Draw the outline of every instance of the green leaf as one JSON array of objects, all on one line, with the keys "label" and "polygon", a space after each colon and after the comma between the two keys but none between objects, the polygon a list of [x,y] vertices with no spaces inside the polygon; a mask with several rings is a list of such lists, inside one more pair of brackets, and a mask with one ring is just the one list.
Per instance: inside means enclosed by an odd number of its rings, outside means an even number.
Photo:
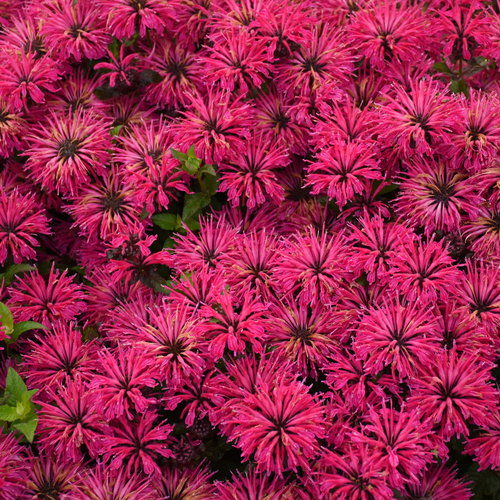
[{"label": "green leaf", "polygon": [[153,215],[152,220],[154,224],[161,228],[165,230],[174,230],[178,229],[181,225],[182,221],[178,214],[163,213]]},{"label": "green leaf", "polygon": [[204,179],[204,187],[207,193],[211,196],[215,194],[217,192],[219,184],[217,177],[216,177],[212,175],[206,175]]},{"label": "green leaf", "polygon": [[210,176],[215,176],[217,175],[213,165],[209,164],[206,164],[198,170],[200,174],[204,174],[206,173],[212,175]]},{"label": "green leaf", "polygon": [[20,419],[16,407],[8,405],[1,405],[0,408],[0,421],[13,422]]},{"label": "green leaf", "polygon": [[433,66],[433,69],[438,72],[443,73],[448,75],[452,75],[454,74],[453,72],[444,61],[440,62],[436,62]]},{"label": "green leaf", "polygon": [[210,203],[211,197],[204,193],[196,193],[194,194],[186,195],[182,214],[182,219],[185,221],[199,214],[203,208],[204,208]]},{"label": "green leaf", "polygon": [[16,402],[22,400],[24,394],[28,392],[26,386],[24,382],[18,373],[11,367],[9,367],[6,379],[5,396],[12,396]]},{"label": "green leaf", "polygon": [[113,128],[112,129],[110,133],[112,136],[116,136],[119,135],[120,132],[124,126],[124,124],[119,124],[121,125],[118,125]]},{"label": "green leaf", "polygon": [[456,93],[454,94],[462,93],[468,97],[469,93],[469,91],[468,86],[465,80],[461,79],[459,80],[452,80],[450,87],[451,92]]},{"label": "green leaf", "polygon": [[20,336],[22,334],[27,331],[37,329],[46,329],[46,327],[39,323],[31,321],[20,322],[15,324],[12,332],[9,339],[6,339],[7,344],[15,342]]},{"label": "green leaf", "polygon": [[35,267],[29,264],[24,263],[20,264],[15,264],[8,267],[3,275],[5,280],[6,284],[10,284],[12,282],[15,275],[21,273],[30,271],[35,269]]},{"label": "green leaf", "polygon": [[33,442],[35,432],[37,427],[38,422],[38,418],[34,412],[30,419],[23,422],[14,423],[12,426],[24,435],[29,442]]},{"label": "green leaf", "polygon": [[183,162],[181,166],[181,169],[188,173],[188,174],[193,176],[196,175],[201,165],[201,160],[196,158],[189,158]]},{"label": "green leaf", "polygon": [[14,325],[13,317],[10,310],[4,303],[0,302],[0,323],[4,328],[6,334],[9,335],[12,333]]},{"label": "green leaf", "polygon": [[177,150],[173,149],[171,149],[172,156],[176,159],[182,162],[183,162],[187,159],[187,155]]}]

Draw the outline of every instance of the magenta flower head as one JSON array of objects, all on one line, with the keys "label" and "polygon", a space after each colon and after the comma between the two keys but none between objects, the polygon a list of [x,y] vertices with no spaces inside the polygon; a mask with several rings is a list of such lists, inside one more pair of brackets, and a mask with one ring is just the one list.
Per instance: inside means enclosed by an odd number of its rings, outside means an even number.
[{"label": "magenta flower head", "polygon": [[456,471],[444,465],[431,465],[424,473],[422,478],[417,482],[407,485],[403,493],[401,498],[405,500],[411,500],[417,498],[431,498],[434,500],[446,500],[453,498],[464,500],[468,500],[473,496],[472,492],[469,488],[469,483],[465,482],[457,477]]},{"label": "magenta flower head", "polygon": [[42,30],[47,47],[54,53],[63,60],[71,58],[79,63],[83,58],[92,59],[98,59],[106,54],[106,49],[112,38],[106,31],[98,10],[93,8],[91,1],[87,0],[80,0],[76,3],[69,0],[64,0],[57,3],[47,3],[43,13],[45,20]]},{"label": "magenta flower head", "polygon": [[483,428],[478,436],[467,440],[465,451],[474,456],[479,465],[479,470],[482,470],[490,468],[496,471],[500,470],[500,412],[498,406],[494,411],[493,419],[488,424],[487,428]]},{"label": "magenta flower head", "polygon": [[27,471],[25,462],[26,460],[22,453],[23,449],[19,444],[12,433],[8,434],[0,433],[0,490],[5,497],[11,499],[18,498],[25,490],[24,485],[26,477]]},{"label": "magenta flower head", "polygon": [[157,461],[162,457],[168,458],[173,456],[172,452],[167,447],[167,440],[173,426],[165,424],[155,424],[157,417],[152,410],[141,415],[133,423],[124,418],[115,421],[105,438],[103,446],[105,458],[111,460],[110,465],[111,469],[117,470],[123,467],[127,475],[131,476],[135,473],[142,471],[147,475],[153,475],[161,476],[161,471]]},{"label": "magenta flower head", "polygon": [[243,102],[242,97],[234,97],[231,93],[219,90],[216,86],[208,87],[206,97],[194,93],[189,95],[190,103],[186,111],[182,112],[183,118],[171,127],[174,142],[181,151],[187,151],[191,146],[195,146],[196,154],[205,161],[211,163],[217,163],[227,159],[229,152],[244,152],[246,147],[246,140],[249,136],[254,122],[249,104]]},{"label": "magenta flower head", "polygon": [[200,59],[204,64],[209,84],[217,83],[221,89],[231,92],[239,92],[246,94],[250,88],[259,88],[266,78],[270,77],[272,66],[272,59],[269,55],[268,45],[264,39],[257,37],[246,29],[235,28],[221,33],[215,38],[212,46],[207,47],[207,54]]},{"label": "magenta flower head", "polygon": [[38,204],[33,195],[27,194],[23,194],[16,189],[9,191],[4,189],[0,194],[0,264],[4,264],[9,258],[16,264],[20,263],[24,260],[31,260],[36,257],[36,253],[35,249],[38,245],[38,236],[50,234],[50,230],[47,217],[43,208]]},{"label": "magenta flower head", "polygon": [[289,163],[289,159],[284,149],[273,142],[269,142],[261,135],[254,135],[249,140],[247,148],[244,152],[230,155],[223,164],[220,191],[227,191],[229,200],[233,206],[244,205],[251,209],[258,205],[262,205],[267,201],[275,203],[281,202],[284,198],[284,190],[277,179],[276,169],[286,167]]},{"label": "magenta flower head", "polygon": [[98,361],[100,367],[99,374],[93,376],[88,387],[97,389],[96,398],[102,403],[102,412],[108,420],[118,417],[126,416],[129,420],[133,419],[134,413],[143,414],[155,400],[144,396],[143,391],[155,387],[157,383],[154,377],[153,368],[150,363],[150,359],[136,348],[123,348],[119,347],[114,351],[100,351]]},{"label": "magenta flower head", "polygon": [[89,453],[91,457],[97,457],[102,451],[104,424],[97,410],[97,400],[95,391],[90,391],[81,380],[75,379],[75,381],[68,382],[66,386],[61,386],[57,392],[49,391],[50,401],[37,401],[41,406],[39,425],[38,429],[40,446],[44,453],[49,454],[53,453],[70,461],[77,462],[82,460],[84,451]]},{"label": "magenta flower head", "polygon": [[331,235],[324,231],[317,234],[313,227],[308,227],[304,234],[296,234],[288,241],[283,249],[281,260],[277,266],[274,274],[276,281],[286,294],[297,292],[299,296],[299,300],[305,304],[320,302],[328,304],[334,301],[336,291],[343,278],[349,277],[349,272],[346,268],[347,257],[343,234]]},{"label": "magenta flower head", "polygon": [[430,33],[427,19],[422,14],[420,8],[394,3],[389,0],[384,0],[373,4],[356,12],[348,29],[351,42],[355,44],[360,55],[365,57],[375,68],[382,68],[391,61],[413,61],[418,60],[429,43]]},{"label": "magenta flower head", "polygon": [[319,403],[307,391],[307,387],[297,382],[283,385],[270,390],[261,389],[234,406],[231,419],[234,427],[229,437],[241,450],[246,461],[253,455],[259,471],[273,472],[281,476],[283,472],[291,470],[296,471],[298,466],[307,471],[311,468],[309,460],[314,459],[319,452],[318,438],[322,438],[324,431],[323,411]]},{"label": "magenta flower head", "polygon": [[76,194],[82,186],[97,174],[104,174],[106,170],[105,163],[109,156],[108,150],[112,148],[107,121],[80,110],[74,114],[60,115],[52,112],[45,124],[41,124],[29,137],[30,147],[27,152],[28,156],[27,166],[32,177],[50,192],[55,191],[65,194]]},{"label": "magenta flower head", "polygon": [[435,231],[451,232],[458,229],[464,212],[474,211],[478,202],[474,184],[469,180],[467,176],[456,169],[452,163],[443,160],[419,159],[415,160],[405,176],[401,184],[401,191],[396,201],[396,207],[401,216],[414,227],[423,227],[427,237]]},{"label": "magenta flower head", "polygon": [[136,335],[135,344],[142,352],[148,367],[153,370],[159,380],[175,387],[182,384],[185,378],[193,374],[200,375],[205,367],[205,360],[199,348],[199,337],[195,329],[195,323],[190,316],[188,306],[180,304],[177,308],[164,302],[157,307],[151,308],[147,324],[139,328]]},{"label": "magenta flower head", "polygon": [[76,500],[154,500],[156,498],[148,480],[139,474],[128,475],[123,469],[116,470],[100,462],[93,468],[89,469],[86,474],[82,474],[81,483],[73,498]]},{"label": "magenta flower head", "polygon": [[58,322],[54,321],[50,326],[50,332],[38,336],[29,343],[29,350],[23,358],[23,366],[30,387],[44,391],[48,389],[56,390],[60,386],[76,378],[87,381],[93,378],[93,371],[96,367],[96,346],[94,342],[83,343],[82,332],[78,331],[73,323]]},{"label": "magenta flower head", "polygon": [[407,158],[415,154],[431,153],[433,149],[441,144],[450,142],[451,123],[449,116],[454,113],[459,113],[455,102],[452,97],[445,94],[437,82],[422,80],[418,82],[411,82],[411,87],[409,91],[399,85],[394,86],[393,92],[386,94],[386,103],[380,109],[379,127],[380,137],[385,142],[398,148],[402,155]]},{"label": "magenta flower head", "polygon": [[365,369],[367,373],[376,374],[382,371],[383,367],[390,366],[393,374],[401,379],[413,375],[417,366],[425,366],[435,354],[435,349],[439,347],[438,339],[435,332],[436,326],[434,317],[426,302],[413,302],[406,306],[400,304],[396,298],[382,306],[368,311],[359,324],[353,344],[356,355],[362,360],[366,360]]},{"label": "magenta flower head", "polygon": [[435,302],[439,298],[446,299],[450,295],[454,295],[461,284],[462,273],[454,263],[447,250],[441,242],[431,240],[425,243],[412,242],[400,248],[397,254],[390,259],[390,286],[396,288],[408,301],[412,302],[418,299],[425,301]]},{"label": "magenta flower head", "polygon": [[95,240],[96,237],[108,242],[116,234],[124,234],[139,221],[141,209],[135,197],[135,191],[130,187],[125,185],[124,176],[117,167],[112,167],[103,179],[99,178],[93,183],[89,183],[87,187],[82,187],[77,196],[72,199],[72,204],[67,206],[66,210],[70,213],[75,221],[73,227],[79,229],[80,234],[89,241]]},{"label": "magenta flower head", "polygon": [[410,412],[403,408],[401,412],[390,407],[370,408],[366,425],[362,425],[362,432],[353,431],[353,441],[366,444],[369,448],[373,448],[376,454],[380,453],[384,467],[389,471],[388,482],[392,487],[397,488],[404,484],[413,484],[419,482],[422,471],[434,458],[431,452],[433,445],[428,436],[431,426],[428,422],[422,423],[415,411]]},{"label": "magenta flower head", "polygon": [[85,295],[79,286],[67,274],[67,270],[59,272],[53,265],[46,279],[37,270],[18,278],[10,292],[9,306],[18,320],[23,321],[33,320],[48,326],[53,322],[60,319],[70,321],[76,318],[85,308]]},{"label": "magenta flower head", "polygon": [[373,155],[374,151],[360,142],[341,144],[322,150],[318,155],[318,159],[309,166],[306,186],[312,186],[312,194],[326,193],[329,199],[334,199],[340,208],[344,207],[346,203],[353,200],[356,194],[364,193],[366,179],[381,179],[382,176],[378,168],[378,164]]},{"label": "magenta flower head", "polygon": [[[153,48],[149,50],[147,61],[148,67],[157,72],[162,79],[159,83],[150,84],[146,90],[147,99],[153,103],[173,107],[189,104],[189,94],[202,90],[205,73],[202,64],[197,53],[193,52],[184,44],[160,37],[155,42]],[[191,4],[195,2],[189,0]]]},{"label": "magenta flower head", "polygon": [[13,111],[19,111],[24,108],[29,108],[33,103],[37,104],[41,104],[45,102],[45,92],[56,92],[58,89],[59,71],[55,62],[48,56],[38,58],[30,51],[29,53],[19,53],[3,54],[2,57],[3,74],[0,83],[0,96],[12,106]]},{"label": "magenta flower head", "polygon": [[106,25],[112,35],[119,39],[127,39],[132,37],[137,30],[141,38],[145,38],[148,28],[161,34],[170,22],[170,17],[173,13],[169,5],[161,0],[104,0],[101,5],[102,13],[106,18]]},{"label": "magenta flower head", "polygon": [[0,124],[0,157],[9,158],[15,149],[21,149],[24,144],[27,127],[27,123],[23,117],[21,112],[14,112],[10,103],[8,103],[6,99],[0,97],[0,115],[1,119]]},{"label": "magenta flower head", "polygon": [[95,70],[106,70],[99,79],[100,83],[108,81],[109,87],[117,87],[122,88],[125,86],[130,86],[133,82],[135,75],[139,68],[138,55],[137,53],[131,53],[125,56],[126,47],[124,43],[120,48],[118,56],[116,56],[108,49],[107,54],[111,62],[103,62],[97,63],[94,67]]},{"label": "magenta flower head", "polygon": [[422,418],[433,423],[440,436],[447,441],[453,437],[468,436],[470,432],[468,424],[473,423],[485,429],[494,424],[495,414],[498,404],[498,390],[490,383],[492,363],[478,363],[478,359],[475,355],[459,354],[453,349],[449,351],[441,351],[436,355],[410,380],[411,394],[409,400],[409,407],[417,410]]},{"label": "magenta flower head", "polygon": [[[213,498],[216,494],[214,486],[209,481],[212,475],[207,466],[202,463],[195,468],[182,469],[178,467],[170,467],[162,469],[162,474],[158,482],[157,491],[159,498],[177,498],[180,500],[205,500],[209,498]],[[217,495],[221,498],[218,490]]]}]

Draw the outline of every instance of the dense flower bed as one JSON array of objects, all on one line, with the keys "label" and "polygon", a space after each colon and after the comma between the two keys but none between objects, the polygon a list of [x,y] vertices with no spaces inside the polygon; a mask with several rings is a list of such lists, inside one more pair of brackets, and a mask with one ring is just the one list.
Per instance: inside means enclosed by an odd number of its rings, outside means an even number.
[{"label": "dense flower bed", "polygon": [[500,495],[500,415],[497,366],[500,322],[500,118],[499,103],[500,21],[498,1],[427,0],[1,0],[0,5],[0,329],[0,499],[188,500],[219,499],[414,499],[457,500]]}]

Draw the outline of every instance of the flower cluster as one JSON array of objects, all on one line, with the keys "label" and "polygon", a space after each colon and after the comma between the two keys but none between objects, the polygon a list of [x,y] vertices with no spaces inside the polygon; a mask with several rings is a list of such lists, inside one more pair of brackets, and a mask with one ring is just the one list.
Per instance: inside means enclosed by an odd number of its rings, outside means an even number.
[{"label": "flower cluster", "polygon": [[[497,68],[500,64],[498,3],[475,0],[102,0],[98,7],[90,0],[0,1],[0,158],[0,422],[10,422],[7,375],[13,367],[27,383],[39,420],[31,447],[19,432],[0,433],[0,498],[7,500],[45,498],[108,500],[211,499],[469,499],[481,486],[475,478],[500,471],[500,399],[497,364],[500,345],[500,90]],[[5,311],[26,328],[14,338]]]}]

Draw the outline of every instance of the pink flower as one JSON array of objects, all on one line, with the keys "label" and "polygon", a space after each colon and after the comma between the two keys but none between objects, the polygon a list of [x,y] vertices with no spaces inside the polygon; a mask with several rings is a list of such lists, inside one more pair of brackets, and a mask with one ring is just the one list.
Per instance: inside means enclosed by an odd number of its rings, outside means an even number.
[{"label": "pink flower", "polygon": [[413,226],[423,227],[427,236],[436,231],[450,232],[458,229],[463,215],[464,211],[474,210],[478,199],[475,193],[475,185],[469,180],[465,174],[457,170],[452,163],[441,160],[438,161],[427,159],[416,159],[408,171],[400,186],[401,190],[396,201],[396,207],[401,216]]},{"label": "pink flower", "polygon": [[164,32],[165,28],[170,22],[170,16],[174,13],[169,5],[161,0],[104,0],[101,5],[102,15],[106,16],[106,25],[112,35],[119,39],[127,38],[131,38],[137,30],[141,38],[145,38],[148,28],[160,34]]},{"label": "pink flower", "polygon": [[425,472],[418,482],[407,485],[402,497],[405,500],[409,500],[412,498],[421,498],[430,497],[434,500],[447,500],[451,498],[466,500],[472,498],[472,492],[468,487],[470,483],[464,481],[458,478],[455,470],[444,465],[431,465]]},{"label": "pink flower", "polygon": [[108,48],[107,53],[112,62],[103,62],[97,63],[94,67],[95,70],[106,70],[101,76],[99,81],[103,82],[109,79],[109,87],[117,87],[130,86],[135,78],[135,74],[140,67],[137,65],[138,53],[131,53],[125,56],[126,47],[124,43],[120,48],[118,56],[115,56]]},{"label": "pink flower", "polygon": [[221,91],[212,86],[208,88],[205,99],[196,94],[189,94],[190,105],[186,111],[182,112],[183,119],[172,125],[171,129],[174,135],[174,142],[181,151],[187,151],[191,146],[195,146],[195,151],[198,157],[209,163],[217,163],[227,159],[229,152],[244,152],[246,145],[246,139],[249,138],[253,123],[249,104],[244,103],[241,96],[234,99],[231,93]]},{"label": "pink flower", "polygon": [[201,90],[204,80],[203,66],[197,54],[178,41],[175,43],[171,40],[160,37],[155,42],[153,48],[149,50],[147,61],[148,68],[154,70],[162,78],[161,82],[150,84],[146,90],[148,100],[153,103],[175,108],[180,105],[189,104],[189,95]]},{"label": "pink flower", "polygon": [[453,98],[446,95],[441,89],[437,82],[423,80],[411,83],[409,92],[399,85],[394,85],[394,91],[385,95],[386,103],[380,109],[380,121],[379,126],[380,138],[387,143],[397,147],[404,157],[409,157],[415,154],[431,153],[433,148],[450,142],[451,122],[449,118],[453,113],[459,113]]},{"label": "pink flower", "polygon": [[13,153],[14,149],[20,149],[24,144],[25,138],[25,134],[27,130],[27,124],[20,112],[14,112],[11,105],[4,98],[0,98],[0,156],[7,158]]},{"label": "pink flower", "polygon": [[307,304],[319,302],[330,303],[335,299],[334,295],[342,280],[350,275],[346,267],[346,261],[347,257],[342,234],[331,235],[324,231],[317,233],[312,227],[308,227],[303,235],[295,234],[287,243],[282,252],[280,261],[274,274],[276,281],[286,294],[298,293],[300,302]]},{"label": "pink flower", "polygon": [[67,270],[59,272],[53,265],[47,277],[42,276],[38,270],[19,276],[10,292],[9,306],[18,321],[36,321],[48,326],[54,321],[59,319],[70,321],[76,318],[85,308],[85,295],[78,284],[74,283],[73,279],[67,275]]},{"label": "pink flower", "polygon": [[97,457],[102,452],[102,435],[105,425],[97,411],[97,401],[95,391],[91,391],[80,381],[76,379],[59,388],[56,392],[49,390],[50,402],[38,401],[42,408],[40,414],[38,432],[40,445],[44,453],[53,453],[75,462],[82,460],[84,448],[93,457]]},{"label": "pink flower", "polygon": [[36,257],[36,252],[34,248],[39,244],[37,237],[50,234],[50,230],[47,217],[44,210],[35,200],[34,196],[28,194],[22,195],[17,188],[11,191],[2,190],[0,193],[0,264],[4,264],[9,257],[17,264],[27,259],[31,260]]},{"label": "pink flower", "polygon": [[141,349],[160,381],[167,383],[175,387],[182,384],[184,379],[193,374],[201,374],[205,366],[205,360],[200,350],[199,338],[195,331],[195,323],[190,316],[188,308],[184,306],[175,307],[164,302],[157,307],[151,308],[147,324],[138,328],[134,344]]},{"label": "pink flower", "polygon": [[471,90],[469,101],[463,100],[461,104],[465,111],[465,120],[456,122],[451,139],[455,148],[458,162],[464,162],[466,169],[473,173],[477,173],[485,167],[492,165],[500,145],[500,102],[497,95]]},{"label": "pink flower", "polygon": [[336,84],[345,80],[353,68],[351,54],[346,44],[341,41],[342,32],[333,25],[326,23],[316,23],[301,37],[300,44],[290,57],[277,65],[277,80],[278,88],[289,95],[298,95],[309,97],[315,94],[322,88],[328,88],[332,83]]},{"label": "pink flower", "polygon": [[157,416],[152,410],[139,416],[136,422],[130,422],[124,418],[117,420],[110,428],[111,433],[107,434],[104,441],[104,457],[110,461],[110,468],[117,470],[123,467],[128,475],[142,471],[149,476],[154,475],[161,476],[161,471],[157,462],[162,457],[168,458],[172,456],[172,452],[167,447],[167,440],[174,426],[163,423],[155,424]]},{"label": "pink flower", "polygon": [[413,242],[401,247],[396,254],[389,259],[391,268],[389,272],[390,278],[390,286],[401,292],[408,301],[412,302],[418,299],[425,301],[434,302],[439,298],[446,300],[449,295],[454,295],[461,284],[461,273],[454,263],[447,250],[441,242],[431,240],[426,243]]},{"label": "pink flower", "polygon": [[266,41],[256,36],[245,29],[234,28],[230,30],[221,32],[207,49],[206,55],[201,57],[200,61],[205,65],[209,84],[217,83],[222,90],[231,92],[235,91],[245,94],[252,88],[258,88],[270,75],[273,61],[270,56]]},{"label": "pink flower", "polygon": [[75,324],[55,321],[50,326],[50,332],[37,336],[35,341],[29,341],[29,350],[23,358],[23,365],[29,385],[44,392],[48,390],[56,390],[60,386],[76,378],[87,381],[93,378],[93,370],[97,367],[96,360],[96,344],[92,342],[83,343],[82,338],[82,332],[78,331]]},{"label": "pink flower", "polygon": [[29,136],[30,146],[27,152],[28,156],[27,166],[33,178],[49,191],[55,191],[67,194],[74,195],[97,174],[106,174],[105,163],[109,156],[111,145],[107,121],[99,118],[92,114],[80,110],[74,114],[62,115],[51,113],[46,124],[39,125]]},{"label": "pink flower", "polygon": [[453,350],[434,353],[428,364],[419,371],[410,381],[411,394],[408,400],[409,407],[418,411],[423,419],[432,422],[443,439],[448,440],[454,437],[469,436],[468,424],[473,423],[479,426],[488,428],[494,421],[494,411],[498,404],[498,392],[490,382],[491,376],[490,371],[491,363],[479,363],[476,356],[464,354],[459,355]]},{"label": "pink flower", "polygon": [[266,333],[267,342],[286,358],[290,359],[300,374],[305,377],[310,376],[317,379],[318,373],[327,363],[329,357],[336,357],[338,342],[332,311],[319,303],[313,304],[297,304],[292,300],[285,300],[271,305]]},{"label": "pink flower", "polygon": [[413,484],[419,482],[421,475],[427,464],[433,460],[432,448],[433,444],[429,438],[430,424],[426,422],[421,422],[416,412],[404,409],[397,411],[390,407],[384,407],[376,409],[371,408],[366,420],[367,424],[362,426],[361,432],[354,431],[352,438],[354,442],[363,443],[374,449],[375,453],[381,455],[384,468],[389,471],[388,482],[393,488],[398,488],[405,484]]},{"label": "pink flower", "polygon": [[125,500],[154,500],[154,493],[147,479],[138,474],[127,474],[123,469],[118,470],[99,462],[94,468],[89,469],[86,474],[82,474],[81,485],[73,498],[76,500],[107,500],[114,497]]},{"label": "pink flower", "polygon": [[263,473],[259,474],[254,469],[250,469],[244,473],[241,472],[233,473],[230,479],[223,482],[217,481],[215,485],[218,497],[222,500],[232,500],[242,498],[255,499],[264,498],[267,500],[282,500],[292,498],[291,487],[286,485],[284,481],[278,477]]},{"label": "pink flower", "polygon": [[322,491],[327,497],[332,495],[340,500],[367,500],[372,497],[382,500],[389,500],[394,498],[392,490],[387,484],[385,477],[387,473],[381,455],[365,447],[359,447],[349,447],[340,454],[325,450],[321,463],[324,469],[317,472]]},{"label": "pink flower", "polygon": [[491,422],[489,422],[486,428],[481,429],[479,436],[468,439],[465,449],[466,453],[473,454],[479,465],[479,471],[490,468],[496,471],[500,470],[500,412],[498,407],[493,410],[493,417]]},{"label": "pink flower", "polygon": [[289,160],[284,149],[272,142],[268,142],[262,135],[257,135],[250,138],[248,146],[244,153],[230,154],[221,168],[222,172],[220,190],[227,191],[229,200],[232,205],[246,205],[251,209],[268,201],[278,203],[282,201],[284,197],[283,187],[279,184],[275,170],[288,166]]},{"label": "pink flower", "polygon": [[434,354],[434,350],[439,347],[434,316],[424,305],[418,302],[414,302],[406,306],[401,305],[396,298],[382,306],[370,310],[360,321],[353,344],[356,355],[362,360],[366,360],[365,371],[371,374],[377,374],[386,366],[391,367],[391,372],[400,379],[413,375],[417,366],[426,366]]},{"label": "pink flower", "polygon": [[133,413],[142,414],[146,412],[148,408],[156,400],[143,396],[142,390],[155,387],[157,383],[154,377],[154,370],[150,363],[150,358],[136,348],[123,348],[119,347],[114,351],[100,351],[98,361],[99,367],[99,373],[92,377],[89,387],[98,389],[96,397],[102,405],[102,412],[107,419],[124,416],[129,420],[133,419]]},{"label": "pink flower", "polygon": [[408,61],[413,62],[419,59],[429,44],[430,36],[429,22],[422,13],[420,8],[408,6],[406,4],[398,5],[389,0],[385,0],[361,9],[355,13],[348,28],[351,42],[356,46],[360,56],[364,56],[375,68],[383,68],[389,61]]},{"label": "pink flower", "polygon": [[244,352],[247,345],[251,345],[254,352],[263,352],[263,342],[264,332],[263,319],[267,306],[260,302],[250,294],[246,294],[240,304],[230,295],[225,294],[220,296],[216,304],[204,308],[200,313],[208,319],[200,325],[198,329],[200,336],[209,339],[208,351],[215,360],[222,358],[226,348],[234,354]]},{"label": "pink flower", "polygon": [[323,413],[320,405],[308,392],[303,384],[297,382],[267,391],[263,389],[234,405],[231,419],[235,427],[229,437],[241,450],[245,461],[253,455],[258,470],[273,472],[280,476],[286,471],[296,471],[298,466],[309,471],[309,461],[315,458],[319,452],[318,439],[322,437],[324,428]]},{"label": "pink flower", "polygon": [[352,267],[357,270],[361,269],[367,273],[367,278],[370,283],[378,282],[383,283],[387,282],[389,278],[390,262],[393,257],[397,255],[400,249],[412,243],[415,237],[407,227],[401,224],[391,222],[387,222],[379,215],[370,218],[366,215],[359,219],[361,227],[352,226],[352,233],[349,239],[354,246],[352,254]]},{"label": "pink flower", "polygon": [[115,234],[125,233],[139,221],[141,209],[135,197],[135,193],[132,188],[124,185],[123,174],[116,168],[112,168],[105,177],[81,189],[79,193],[66,208],[75,221],[72,227],[79,229],[79,233],[89,241],[97,237],[107,241]]},{"label": "pink flower", "polygon": [[0,96],[11,105],[13,111],[19,111],[24,108],[29,108],[32,103],[41,104],[45,102],[45,92],[56,92],[58,89],[58,83],[60,71],[58,70],[55,62],[47,56],[37,58],[35,54],[30,53],[19,53],[2,56],[3,73],[0,83]]},{"label": "pink flower", "polygon": [[26,479],[27,472],[25,462],[25,458],[22,453],[23,449],[19,444],[12,433],[8,434],[0,433],[0,489],[5,498],[18,498],[25,490],[24,484]]},{"label": "pink flower", "polygon": [[106,31],[98,10],[93,8],[92,3],[88,0],[80,0],[76,3],[71,0],[64,0],[58,3],[46,4],[46,10],[43,14],[46,19],[41,31],[45,38],[46,44],[59,58],[64,59],[72,58],[78,62],[83,58],[92,59],[98,59],[106,54],[106,49],[111,40],[111,36]]},{"label": "pink flower", "polygon": [[306,186],[312,186],[312,194],[326,193],[329,199],[334,199],[341,210],[346,203],[352,200],[357,193],[363,193],[365,187],[364,180],[369,179],[382,179],[377,162],[373,156],[373,150],[360,143],[349,143],[344,145],[339,144],[323,150],[318,154],[317,161],[312,162],[308,169]]},{"label": "pink flower", "polygon": [[[162,470],[162,474],[158,482],[159,484],[157,490],[161,498],[170,498],[183,497],[190,500],[204,500],[213,497],[216,493],[213,485],[209,481],[213,474],[205,464],[201,463],[195,468],[182,469],[178,467],[169,467]],[[217,494],[220,498],[220,492],[217,488]]]}]

